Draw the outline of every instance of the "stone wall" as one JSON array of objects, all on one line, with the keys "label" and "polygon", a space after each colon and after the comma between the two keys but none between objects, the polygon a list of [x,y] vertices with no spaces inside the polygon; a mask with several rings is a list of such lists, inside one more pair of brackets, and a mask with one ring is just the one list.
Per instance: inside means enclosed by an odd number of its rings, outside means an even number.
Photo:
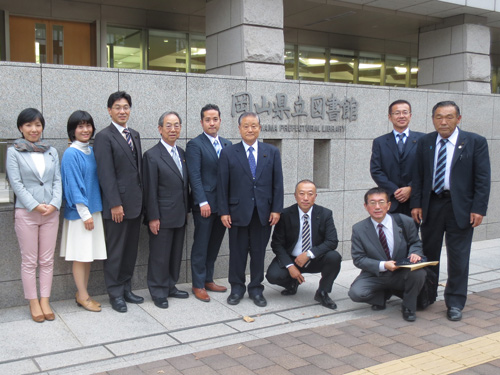
[{"label": "stone wall", "polygon": [[[61,156],[67,146],[66,131],[67,118],[76,108],[90,111],[99,131],[110,122],[106,107],[107,99],[110,93],[117,90],[124,90],[131,94],[133,103],[129,125],[141,133],[143,150],[147,150],[159,141],[157,121],[162,112],[169,110],[177,111],[184,121],[179,146],[185,147],[186,142],[201,132],[199,113],[202,106],[208,103],[218,104],[222,113],[221,135],[235,141],[239,140],[236,117],[232,116],[233,95],[241,93],[250,94],[257,105],[273,104],[270,113],[261,113],[261,121],[264,128],[260,138],[278,146],[282,153],[285,188],[285,206],[294,203],[293,192],[295,183],[302,178],[315,179],[320,185],[317,203],[332,208],[340,241],[338,249],[345,259],[350,259],[350,238],[352,225],[367,216],[363,206],[363,196],[366,190],[374,185],[369,173],[369,163],[372,139],[393,129],[387,118],[387,108],[391,101],[402,98],[411,101],[413,109],[412,129],[425,132],[434,130],[430,116],[432,105],[442,100],[454,100],[461,108],[463,116],[462,128],[484,135],[489,141],[492,164],[492,191],[488,215],[475,233],[474,240],[497,238],[500,232],[499,156],[493,151],[500,146],[499,124],[493,122],[500,112],[500,97],[495,95],[412,89],[291,81],[264,81],[233,77],[46,65],[1,62],[0,67],[0,100],[2,107],[0,114],[0,139],[16,139],[19,134],[16,127],[17,114],[25,107],[41,108],[46,120],[45,139],[57,148]],[[0,308],[24,304],[20,274],[20,256],[13,225],[13,204],[1,204],[0,209],[0,250],[3,254],[0,266]],[[354,98],[357,103],[357,118],[332,120],[325,114],[324,119],[312,116],[311,98],[335,98],[341,101]],[[72,298],[75,290],[71,273],[71,264],[59,257],[57,247],[53,291],[53,299]],[[148,251],[147,234],[144,226],[142,233],[133,288],[144,288]],[[189,216],[180,282],[188,282],[190,278],[190,252],[193,230],[192,218]],[[101,261],[96,261],[92,268],[90,292],[95,295],[105,293]],[[216,277],[227,277],[228,250],[227,235],[216,266]],[[277,96],[286,93],[290,112],[283,113],[283,119],[273,117]],[[304,110],[308,116],[292,116]],[[268,252],[267,263],[273,254]]]}]

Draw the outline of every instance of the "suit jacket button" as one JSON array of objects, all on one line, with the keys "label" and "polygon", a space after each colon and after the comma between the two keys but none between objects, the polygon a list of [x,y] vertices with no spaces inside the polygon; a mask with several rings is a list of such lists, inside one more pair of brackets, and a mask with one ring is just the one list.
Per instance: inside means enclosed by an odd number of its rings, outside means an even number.
[{"label": "suit jacket button", "polygon": [[40,182],[40,186],[43,186],[45,184],[42,182]]}]

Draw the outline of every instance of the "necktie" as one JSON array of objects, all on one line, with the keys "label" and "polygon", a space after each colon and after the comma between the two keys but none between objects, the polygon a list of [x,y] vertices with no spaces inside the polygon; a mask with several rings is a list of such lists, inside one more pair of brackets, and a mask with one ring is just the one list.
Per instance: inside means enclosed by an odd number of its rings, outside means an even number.
[{"label": "necktie", "polygon": [[397,143],[398,148],[399,156],[402,156],[404,152],[404,149],[405,145],[404,140],[406,135],[403,132],[402,134],[398,134],[397,137],[399,138],[398,145]]},{"label": "necktie", "polygon": [[447,150],[446,143],[449,141],[446,139],[440,139],[441,146],[438,155],[436,166],[435,178],[434,187],[434,192],[439,195],[444,189],[446,168],[447,154]]},{"label": "necktie", "polygon": [[253,147],[249,147],[248,149],[249,153],[248,160],[251,172],[254,179],[255,179],[256,165],[255,157],[254,157],[253,153],[254,149]]},{"label": "necktie", "polygon": [[305,252],[311,250],[311,239],[310,228],[308,220],[308,214],[304,214],[303,216],[302,237],[302,248],[303,252]]},{"label": "necktie", "polygon": [[214,148],[216,152],[218,158],[220,156],[221,148],[221,147],[219,143],[216,138],[216,140],[214,140],[213,145]]},{"label": "necktie", "polygon": [[391,259],[389,248],[387,243],[387,239],[383,230],[383,224],[379,223],[377,227],[378,227],[379,233],[379,239],[386,255],[388,260],[392,260]]},{"label": "necktie", "polygon": [[134,151],[134,148],[129,129],[125,128],[124,127],[123,131],[122,131],[124,135],[125,133],[126,140],[128,144],[132,151]]},{"label": "necktie", "polygon": [[179,157],[175,146],[173,147],[172,148],[172,157],[176,164],[179,170],[181,175],[183,174],[182,169],[182,165]]}]

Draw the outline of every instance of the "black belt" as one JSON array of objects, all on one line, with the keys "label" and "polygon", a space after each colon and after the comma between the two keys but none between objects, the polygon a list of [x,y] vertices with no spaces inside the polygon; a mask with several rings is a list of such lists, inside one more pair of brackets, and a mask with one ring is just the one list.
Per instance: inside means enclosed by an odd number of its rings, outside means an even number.
[{"label": "black belt", "polygon": [[448,198],[452,197],[451,196],[451,194],[449,190],[445,190],[438,194],[436,194],[433,190],[432,195],[439,199]]}]

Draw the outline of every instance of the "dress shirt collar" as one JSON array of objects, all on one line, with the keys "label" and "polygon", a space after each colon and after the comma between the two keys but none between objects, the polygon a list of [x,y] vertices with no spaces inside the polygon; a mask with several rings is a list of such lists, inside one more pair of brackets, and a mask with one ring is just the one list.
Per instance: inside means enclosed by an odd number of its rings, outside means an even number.
[{"label": "dress shirt collar", "polygon": [[[382,221],[381,224],[386,228],[392,231],[392,219],[390,215],[388,214],[387,213],[385,217]],[[374,218],[370,218],[372,223],[374,226],[378,234],[378,224],[380,224],[373,219]]]},{"label": "dress shirt collar", "polygon": [[248,155],[248,151],[249,147],[253,147],[254,148],[254,152],[257,153],[258,147],[258,141],[254,141],[256,142],[252,145],[251,146],[247,144],[243,141],[242,142],[242,143],[245,149],[245,151]]},{"label": "dress shirt collar", "polygon": [[124,127],[112,121],[112,123],[119,132],[119,133],[123,135],[123,129],[129,128],[126,126]]},{"label": "dress shirt collar", "polygon": [[[459,129],[457,126],[456,128],[452,134],[447,138],[449,143],[453,146],[453,149],[456,145],[459,133]],[[440,144],[441,139],[443,139],[439,133],[436,139],[436,146]],[[436,148],[437,150],[437,147]]]},{"label": "dress shirt collar", "polygon": [[409,137],[409,128],[406,128],[403,132],[399,132],[394,129],[393,130],[393,134],[396,140],[397,143],[398,140],[398,135],[401,134],[405,134],[406,137],[405,140]]},{"label": "dress shirt collar", "polygon": [[308,214],[309,221],[311,219],[312,215],[312,211],[314,206],[310,206],[312,207],[308,210],[308,212],[304,213],[301,208],[297,206],[299,214],[299,218],[301,222],[302,222],[304,214],[308,213],[306,214]]},{"label": "dress shirt collar", "polygon": [[211,144],[213,145],[214,141],[217,140],[217,141],[221,147],[222,148],[221,142],[220,141],[218,135],[215,137],[212,136],[204,132],[204,133],[208,138]]},{"label": "dress shirt collar", "polygon": [[[172,154],[172,148],[175,147],[176,147],[176,145],[175,143],[173,147],[168,144],[162,139],[160,140],[163,145],[169,153],[171,156]],[[177,149],[176,150],[177,152]]]}]

